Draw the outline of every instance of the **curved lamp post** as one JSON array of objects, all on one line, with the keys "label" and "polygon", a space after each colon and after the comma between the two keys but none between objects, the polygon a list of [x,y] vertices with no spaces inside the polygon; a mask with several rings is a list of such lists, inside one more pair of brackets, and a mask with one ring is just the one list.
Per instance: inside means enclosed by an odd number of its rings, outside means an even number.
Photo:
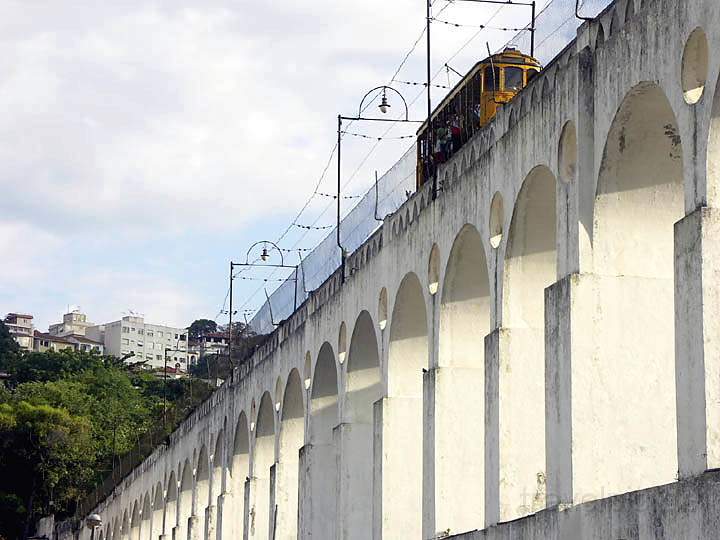
[{"label": "curved lamp post", "polygon": [[[422,121],[409,120],[409,111],[407,103],[403,95],[396,89],[387,85],[382,85],[369,90],[363,97],[360,102],[357,116],[348,116],[338,115],[337,134],[337,164],[336,223],[336,233],[337,245],[340,249],[341,253],[341,278],[344,283],[345,273],[344,267],[347,255],[346,251],[342,245],[340,228],[341,206],[341,162],[342,154],[341,150],[342,134],[342,124],[344,120],[355,121],[392,122],[422,123]],[[393,93],[399,97],[404,107],[404,118],[400,119],[362,116],[364,111],[363,107],[369,96],[381,90],[381,102],[378,106],[382,114],[386,114],[391,107],[387,96],[388,92]]]},{"label": "curved lamp post", "polygon": [[[298,265],[286,265],[284,259],[283,252],[275,242],[267,240],[262,240],[254,243],[249,247],[246,253],[246,259],[244,263],[237,263],[230,260],[229,289],[229,308],[228,313],[229,317],[228,336],[228,356],[231,366],[234,366],[232,358],[232,342],[233,306],[233,293],[234,267],[258,267],[281,268],[289,268],[294,269],[295,293],[294,304],[294,309],[297,309],[297,291]],[[260,262],[250,260],[251,253],[259,246],[263,246],[258,257]],[[276,264],[270,261],[275,252],[279,255],[280,263]],[[271,312],[271,322],[274,324],[272,320],[272,309]]]}]

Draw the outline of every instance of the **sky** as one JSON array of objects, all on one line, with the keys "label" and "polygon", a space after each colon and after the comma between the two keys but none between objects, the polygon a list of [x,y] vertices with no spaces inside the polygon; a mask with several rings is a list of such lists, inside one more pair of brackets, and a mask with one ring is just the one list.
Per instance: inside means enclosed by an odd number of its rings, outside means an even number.
[{"label": "sky", "polygon": [[[79,307],[94,323],[110,322],[131,311],[145,315],[147,322],[186,326],[199,317],[226,321],[221,311],[227,298],[229,260],[243,261],[251,243],[279,238],[314,191],[336,139],[337,114],[353,115],[367,90],[389,82],[424,27],[424,2],[417,0],[314,1],[268,0],[257,2],[216,0],[188,1],[122,0],[111,2],[5,0],[0,5],[0,221],[0,312],[31,312],[39,330],[60,319],[69,306]],[[494,51],[511,39],[513,33],[479,28],[498,10],[498,6],[435,0],[435,17],[467,26],[432,24],[434,83],[455,85],[459,77],[441,67],[445,62],[463,74],[486,54],[486,41]],[[351,178],[343,195],[362,194],[371,187],[375,170],[386,171],[413,142],[409,139],[383,141],[372,151],[373,140],[356,138],[343,142],[343,178]],[[424,118],[423,87],[400,83],[425,80],[425,42],[422,38],[392,83],[411,104],[411,118]],[[333,199],[315,195],[296,223],[323,226],[334,223]],[[260,282],[235,281],[234,303],[240,311],[258,309],[264,299]],[[291,228],[279,244],[284,248],[313,248],[328,231]],[[497,26],[524,26],[529,16],[520,7],[504,6],[491,23]],[[317,191],[328,193],[336,189],[334,160]],[[378,123],[353,126],[357,132],[379,136]],[[388,136],[410,135],[414,126],[396,124]],[[436,103],[446,90],[436,88],[433,99]],[[389,98],[397,113],[401,105]]]}]

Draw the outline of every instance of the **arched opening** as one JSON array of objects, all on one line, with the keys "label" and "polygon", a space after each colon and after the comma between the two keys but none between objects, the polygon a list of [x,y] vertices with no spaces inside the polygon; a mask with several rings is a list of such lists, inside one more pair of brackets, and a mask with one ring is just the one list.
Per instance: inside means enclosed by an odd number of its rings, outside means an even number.
[{"label": "arched opening", "polygon": [[[607,140],[600,169],[594,206],[593,261],[595,276],[596,305],[586,339],[594,361],[583,364],[583,374],[573,371],[573,393],[584,398],[572,406],[593,418],[591,434],[573,428],[573,446],[578,448],[578,463],[573,472],[577,482],[587,494],[602,491],[607,496],[673,481],[677,470],[674,320],[674,224],[684,216],[683,159],[682,146],[674,113],[663,91],[655,83],[642,83],[630,91],[616,113]],[[613,447],[611,456],[605,451]]]},{"label": "arched opening", "polygon": [[340,326],[338,338],[338,363],[343,364],[347,354],[347,330],[345,322],[343,321]]},{"label": "arched opening", "polygon": [[130,540],[140,540],[140,524],[141,520],[140,515],[140,503],[136,500],[133,504],[131,515],[130,524]]},{"label": "arched opening", "polygon": [[304,377],[304,386],[306,390],[310,389],[312,382],[312,358],[311,354],[308,350],[305,356],[305,360],[303,373]]},{"label": "arched opening", "polygon": [[709,60],[709,49],[706,35],[702,28],[697,27],[690,35],[685,46],[682,59],[681,74],[681,80],[684,98],[687,103],[692,105],[698,103],[702,97],[707,80]]},{"label": "arched opening", "polygon": [[209,503],[210,484],[209,477],[210,477],[208,453],[206,447],[203,445],[199,453],[196,466],[195,487],[195,515],[200,519],[200,523],[204,523],[205,511]]},{"label": "arched opening", "polygon": [[497,468],[499,487],[499,518],[507,521],[545,507],[545,386],[545,309],[544,290],[556,280],[556,179],[546,166],[537,166],[525,178],[516,200],[510,226],[504,264],[503,309],[503,332],[499,337],[498,362],[494,362],[490,380],[497,380],[498,404],[496,415],[498,423]]},{"label": "arched opening", "polygon": [[441,367],[462,367],[475,368],[482,367],[484,359],[483,341],[490,329],[490,295],[487,263],[480,233],[471,225],[465,225],[455,239],[449,258],[443,286],[440,320],[440,354],[439,363]]},{"label": "arched opening", "polygon": [[403,280],[398,291],[393,309],[388,356],[388,396],[393,397],[417,397],[422,398],[422,370],[428,368],[427,317],[422,287],[419,278],[413,273],[409,273]]},{"label": "arched opening", "polygon": [[189,460],[186,459],[182,469],[181,478],[178,509],[178,522],[181,527],[187,526],[188,520],[192,514],[193,482],[193,475],[192,466]]},{"label": "arched opening", "polygon": [[254,492],[252,496],[252,506],[250,510],[251,519],[249,532],[251,538],[258,538],[263,539],[268,538],[270,523],[270,506],[271,502],[270,483],[270,470],[275,460],[275,422],[274,407],[270,393],[265,391],[261,399],[256,423],[255,438],[255,447],[253,455],[253,474]]},{"label": "arched opening", "polygon": [[276,380],[275,390],[274,397],[274,406],[276,412],[280,412],[282,402],[283,388],[283,381],[280,375]]},{"label": "arched opening", "polygon": [[248,518],[245,506],[245,485],[250,472],[250,457],[249,428],[246,414],[242,410],[236,425],[233,446],[231,473],[231,493],[233,512],[228,513],[228,521],[223,515],[223,534],[227,531],[231,538],[241,538]]},{"label": "arched opening", "polygon": [[455,239],[448,260],[442,291],[439,332],[439,369],[432,371],[434,394],[434,426],[433,449],[434,467],[435,535],[447,530],[455,533],[473,529],[484,523],[482,513],[484,506],[484,368],[485,362],[484,339],[490,330],[490,290],[486,256],[480,234],[473,225],[465,225]]},{"label": "arched opening", "polygon": [[276,496],[278,505],[277,526],[278,538],[285,540],[298,537],[298,502],[299,454],[304,442],[304,407],[302,383],[300,375],[297,369],[293,369],[289,374],[282,401],[281,420],[279,438],[279,455],[276,478],[277,492]]},{"label": "arched opening", "polygon": [[223,485],[224,449],[224,431],[221,429],[216,438],[212,460],[212,475],[210,499],[210,505],[217,505],[217,498],[224,492]]},{"label": "arched opening", "polygon": [[565,183],[569,183],[573,182],[576,176],[578,155],[577,144],[577,137],[574,122],[568,121],[563,128],[559,145],[558,160],[559,178]]},{"label": "arched opening", "polygon": [[491,202],[489,222],[490,238],[490,243],[492,248],[498,248],[502,241],[504,230],[504,204],[501,192],[496,192]]},{"label": "arched opening", "polygon": [[384,286],[380,292],[379,300],[378,305],[378,325],[381,331],[384,330],[387,324],[388,308],[388,299],[387,290]]},{"label": "arched opening", "polygon": [[309,459],[309,493],[305,493],[301,504],[309,506],[310,526],[313,535],[322,538],[335,538],[336,511],[337,457],[333,440],[333,430],[338,423],[338,386],[336,364],[332,346],[325,341],[319,352],[314,371],[311,392],[309,432],[311,448],[306,449],[305,458]]},{"label": "arched opening", "polygon": [[711,207],[716,207],[720,206],[720,105],[720,79],[719,77],[715,90],[711,115],[709,135],[707,151],[707,205]]},{"label": "arched opening", "polygon": [[382,388],[378,347],[378,342],[373,320],[367,311],[362,311],[355,323],[351,337],[347,368],[341,455],[341,507],[343,538],[362,538],[366,531],[372,530],[373,429],[373,408],[375,401],[382,398]]},{"label": "arched opening", "polygon": [[162,484],[158,482],[155,488],[152,507],[151,528],[151,538],[155,539],[164,534],[163,530],[164,526],[164,514],[165,508]]},{"label": "arched opening", "polygon": [[146,493],[143,499],[143,504],[141,514],[141,522],[139,535],[138,539],[143,539],[150,535],[150,530],[152,525],[151,521],[153,512],[151,504],[150,494]]},{"label": "arched opening", "polygon": [[433,243],[428,262],[428,290],[431,295],[435,295],[439,289],[440,267],[440,253],[438,245]]},{"label": "arched opening", "polygon": [[168,535],[172,535],[172,529],[178,525],[177,518],[178,494],[178,485],[175,472],[172,471],[167,482],[166,495],[164,526],[164,534]]},{"label": "arched opening", "polygon": [[373,512],[381,527],[383,538],[414,538],[422,536],[423,406],[423,370],[428,368],[428,342],[427,315],[422,286],[416,274],[410,273],[404,277],[399,287],[393,308],[390,330],[387,373],[388,381],[388,398],[383,401],[380,413],[382,417],[381,463],[375,465],[381,476],[380,484],[382,488],[381,500]]},{"label": "arched opening", "polygon": [[127,513],[127,510],[124,510],[122,523],[121,530],[121,540],[130,540],[130,524]]}]

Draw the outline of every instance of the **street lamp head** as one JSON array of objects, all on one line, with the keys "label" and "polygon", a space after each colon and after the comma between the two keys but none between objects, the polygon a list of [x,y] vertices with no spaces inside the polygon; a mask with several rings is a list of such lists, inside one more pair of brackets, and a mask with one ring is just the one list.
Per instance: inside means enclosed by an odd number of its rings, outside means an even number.
[{"label": "street lamp head", "polygon": [[102,526],[102,520],[101,518],[98,514],[94,513],[89,515],[86,519],[86,525],[89,529],[93,529]]},{"label": "street lamp head", "polygon": [[383,114],[387,113],[388,109],[391,107],[387,100],[386,92],[384,89],[379,107],[379,108]]}]

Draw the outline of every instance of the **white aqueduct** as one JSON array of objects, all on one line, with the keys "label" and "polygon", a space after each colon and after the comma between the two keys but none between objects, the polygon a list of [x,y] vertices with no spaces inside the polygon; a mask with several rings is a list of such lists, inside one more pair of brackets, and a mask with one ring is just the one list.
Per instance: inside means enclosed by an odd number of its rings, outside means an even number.
[{"label": "white aqueduct", "polygon": [[717,538],[720,520],[720,453],[720,35],[720,0],[619,0],[594,21],[581,25],[576,39],[489,125],[440,170],[441,192],[433,201],[428,187],[413,195],[348,261],[344,278],[337,272],[276,330],[266,345],[226,383],[94,510],[102,516],[101,540],[432,539],[456,534],[461,538]]}]

